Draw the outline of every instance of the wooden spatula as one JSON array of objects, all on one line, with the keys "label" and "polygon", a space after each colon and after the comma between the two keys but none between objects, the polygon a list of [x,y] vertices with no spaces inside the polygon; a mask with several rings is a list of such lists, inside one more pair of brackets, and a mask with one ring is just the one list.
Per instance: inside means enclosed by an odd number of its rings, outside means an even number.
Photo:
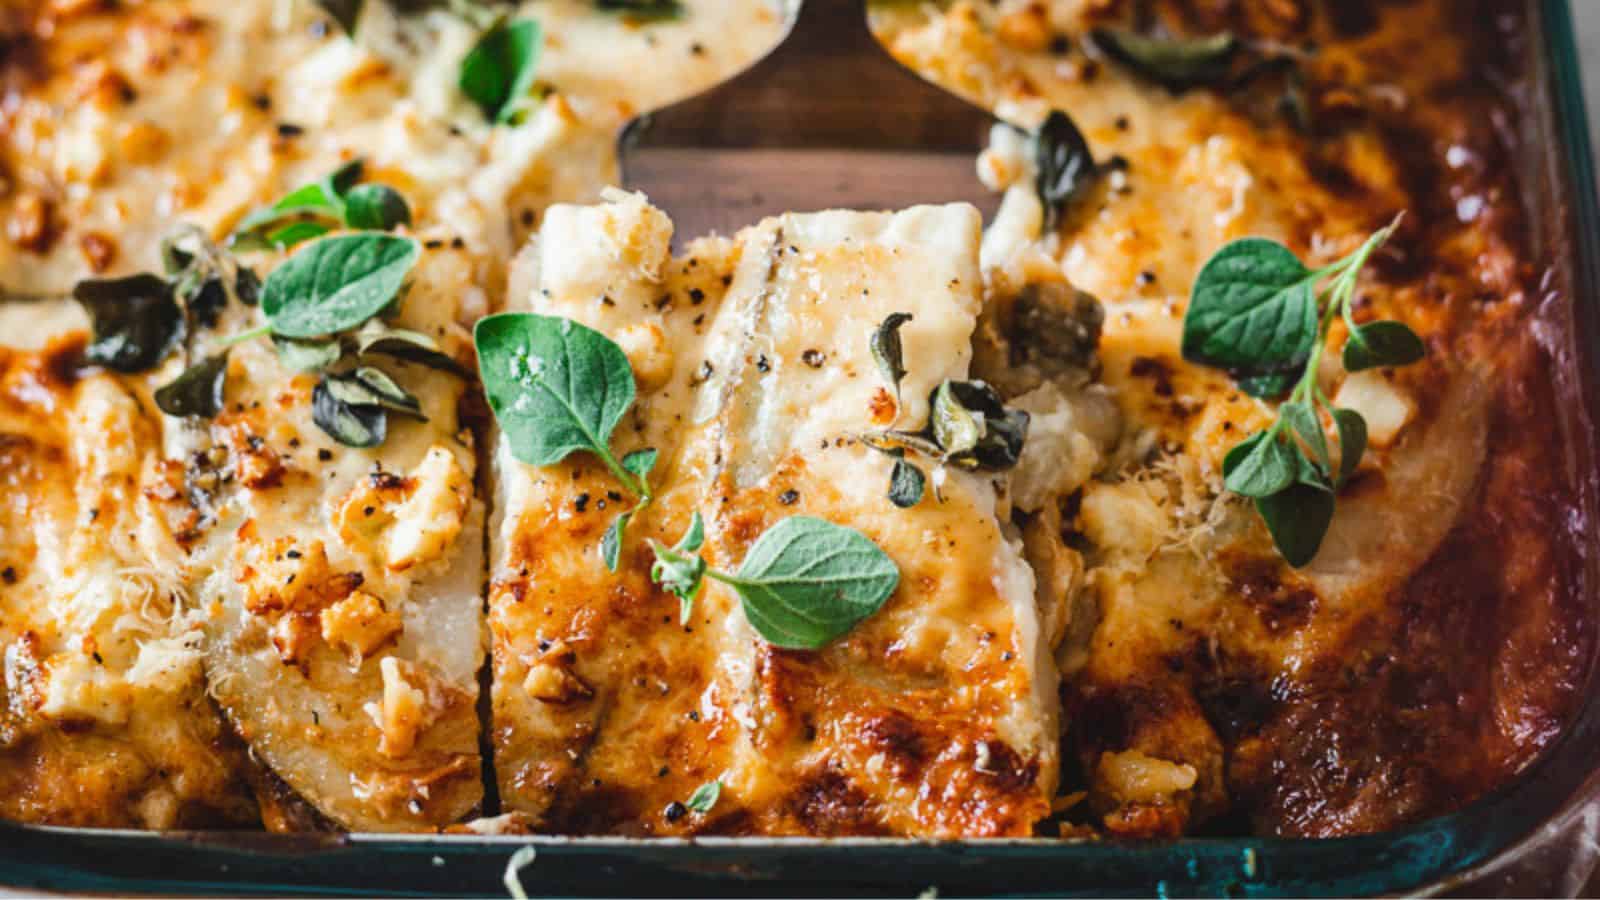
[{"label": "wooden spatula", "polygon": [[674,218],[680,239],[715,231],[727,233],[776,213],[839,208],[862,210],[891,209],[923,203],[971,201],[989,218],[999,199],[976,178],[976,159],[993,121],[988,112],[918,77],[889,56],[868,30],[863,0],[804,0],[784,40],[756,65],[707,92],[632,121],[618,140],[625,185],[644,192]]}]

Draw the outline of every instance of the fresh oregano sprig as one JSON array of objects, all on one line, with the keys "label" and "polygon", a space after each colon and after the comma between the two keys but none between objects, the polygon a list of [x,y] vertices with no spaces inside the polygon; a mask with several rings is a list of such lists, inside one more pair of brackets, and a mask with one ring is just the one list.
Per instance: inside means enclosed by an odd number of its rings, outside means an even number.
[{"label": "fresh oregano sprig", "polygon": [[726,584],[738,595],[747,620],[765,641],[780,648],[815,650],[827,645],[879,610],[899,585],[900,572],[888,555],[861,532],[814,517],[796,516],[784,519],[762,533],[748,551],[737,572],[727,573],[709,567],[698,551],[704,540],[704,523],[696,511],[682,541],[671,549],[651,540],[656,559],[651,572],[653,580],[681,598],[681,619],[685,624],[705,577]]},{"label": "fresh oregano sprig", "polygon": [[[1405,324],[1391,320],[1357,324],[1352,310],[1359,275],[1372,253],[1392,236],[1400,220],[1370,236],[1355,252],[1323,268],[1310,270],[1283,244],[1253,237],[1229,243],[1208,261],[1196,279],[1184,323],[1183,354],[1189,361],[1229,369],[1242,390],[1256,397],[1274,397],[1290,391],[1271,427],[1246,437],[1224,459],[1224,487],[1252,499],[1284,560],[1299,568],[1316,556],[1333,516],[1336,495],[1356,469],[1366,448],[1367,424],[1357,411],[1335,408],[1320,384],[1319,373],[1330,327],[1337,317],[1346,323],[1349,335],[1342,353],[1347,371],[1415,363],[1426,354],[1421,340]],[[1335,431],[1337,456],[1330,447],[1324,414]]]},{"label": "fresh oregano sprig", "polygon": [[605,335],[569,319],[528,313],[503,313],[479,320],[474,335],[482,381],[489,404],[516,460],[535,466],[554,465],[575,452],[586,451],[601,461],[624,488],[638,499],[638,506],[616,518],[601,541],[602,556],[609,570],[617,570],[622,536],[631,518],[653,499],[648,477],[658,460],[655,449],[642,449],[618,458],[609,447],[613,433],[637,396],[635,379],[625,352]]},{"label": "fresh oregano sprig", "polygon": [[404,197],[391,187],[377,183],[360,184],[365,163],[359,158],[347,163],[320,179],[296,189],[270,205],[252,211],[238,223],[228,241],[229,247],[236,250],[271,249],[288,249],[306,240],[319,237],[342,225],[353,229],[383,231],[412,223],[411,211]]}]

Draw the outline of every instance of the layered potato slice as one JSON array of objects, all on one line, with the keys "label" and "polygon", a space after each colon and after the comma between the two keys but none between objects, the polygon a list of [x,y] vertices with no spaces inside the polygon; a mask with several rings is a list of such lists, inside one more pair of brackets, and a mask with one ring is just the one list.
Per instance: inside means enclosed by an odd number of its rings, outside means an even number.
[{"label": "layered potato slice", "polygon": [[[0,643],[4,647],[0,688],[0,815],[7,819],[61,825],[160,829],[244,826],[255,819],[255,805],[243,777],[244,754],[206,697],[200,617],[180,570],[186,505],[161,457],[160,424],[130,385],[110,374],[79,369],[83,338],[70,332],[35,350],[0,350]],[[30,304],[36,315],[48,318],[48,310]]]},{"label": "layered potato slice", "polygon": [[[772,218],[729,239],[701,239],[682,258],[669,258],[670,222],[638,196],[615,194],[601,207],[554,207],[512,281],[515,308],[571,318],[610,335],[629,354],[641,398],[618,432],[616,453],[653,446],[662,456],[651,478],[657,499],[631,521],[616,574],[605,569],[599,539],[614,517],[633,504],[598,461],[582,453],[542,469],[518,463],[503,440],[496,454],[501,503],[492,537],[491,625],[494,636],[494,747],[503,804],[532,815],[542,830],[578,832],[977,836],[1027,835],[1048,812],[1056,781],[1056,673],[1020,541],[1006,526],[1005,476],[935,466],[923,501],[901,510],[886,498],[893,459],[861,442],[862,433],[895,425],[918,429],[929,417],[928,395],[942,380],[966,378],[983,289],[977,261],[980,219],[969,206],[921,207],[894,214],[830,212]],[[709,583],[681,625],[678,600],[651,583],[649,539],[675,543],[696,511],[705,518],[710,566],[732,572],[763,530],[801,513],[857,529],[884,549],[900,570],[900,586],[881,611],[820,651],[778,650],[757,636],[731,590]],[[906,374],[898,399],[868,350],[873,332],[895,311],[913,315],[902,331]],[[721,782],[721,798],[709,812],[688,814],[682,804],[699,785]]]},{"label": "layered potato slice", "polygon": [[[188,565],[204,619],[206,668],[212,694],[252,751],[289,790],[337,827],[365,831],[403,830],[451,825],[479,809],[482,796],[476,705],[485,646],[481,607],[483,502],[475,489],[476,458],[464,377],[414,363],[388,359],[381,368],[418,400],[424,421],[391,414],[385,441],[369,450],[343,446],[313,421],[315,373],[297,373],[280,362],[272,342],[262,339],[230,350],[224,412],[208,422],[172,423],[168,453],[187,462],[186,484],[199,519]],[[462,322],[480,292],[472,253],[439,246],[424,251],[388,325],[429,336],[446,355],[470,362],[469,340]],[[268,827],[301,827],[306,818],[263,788]],[[238,333],[255,321],[256,310],[234,305],[215,334]]]}]

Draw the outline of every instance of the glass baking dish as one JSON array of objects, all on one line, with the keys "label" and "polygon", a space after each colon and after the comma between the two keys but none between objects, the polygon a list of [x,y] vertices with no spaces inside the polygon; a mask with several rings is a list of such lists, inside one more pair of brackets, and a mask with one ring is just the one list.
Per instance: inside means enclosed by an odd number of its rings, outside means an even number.
[{"label": "glass baking dish", "polygon": [[[1332,840],[1190,839],[1168,844],[1125,844],[1044,840],[941,842],[882,839],[653,839],[474,836],[282,835],[234,832],[156,834],[0,824],[0,885],[73,892],[204,894],[218,893],[431,896],[506,895],[504,873],[514,852],[532,846],[537,855],[519,872],[531,895],[598,896],[914,895],[933,887],[940,895],[1165,896],[1308,896],[1406,893],[1572,895],[1584,889],[1600,855],[1600,690],[1595,690],[1596,659],[1590,658],[1584,704],[1565,734],[1511,784],[1454,813],[1398,831]],[[1551,355],[1568,363],[1560,374],[1568,463],[1580,478],[1585,523],[1600,533],[1600,467],[1595,459],[1600,403],[1595,365],[1600,345],[1600,213],[1570,12],[1566,0],[1528,0],[1531,94],[1524,111],[1521,174],[1535,234],[1536,264],[1548,268],[1550,286],[1574,320]],[[1590,615],[1600,619],[1600,558],[1590,556],[1582,573]]]}]

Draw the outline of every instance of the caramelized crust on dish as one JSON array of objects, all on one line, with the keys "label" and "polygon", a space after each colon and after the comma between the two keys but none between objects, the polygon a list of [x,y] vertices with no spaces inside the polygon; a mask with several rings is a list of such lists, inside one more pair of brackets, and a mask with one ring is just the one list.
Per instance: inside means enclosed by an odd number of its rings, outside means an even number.
[{"label": "caramelized crust on dish", "polygon": [[[1577,580],[1583,521],[1552,378],[1566,363],[1567,301],[1546,284],[1546,264],[1528,244],[1515,107],[1526,98],[1519,62],[1522,20],[1511,3],[1291,3],[1151,3],[1156,22],[1180,35],[1233,30],[1244,38],[1317,48],[1301,58],[1303,124],[1282,113],[1283,85],[1175,93],[1140,79],[1115,61],[1035,37],[1130,21],[1137,3],[959,3],[937,13],[885,9],[878,23],[899,57],[1029,122],[1053,107],[1070,111],[1099,159],[1125,158],[1127,172],[1104,181],[1042,244],[1074,283],[1106,304],[1102,373],[1134,427],[1149,429],[1148,461],[1089,485],[1066,526],[1086,551],[1100,617],[1081,675],[1066,679],[1068,742],[1088,780],[1087,820],[1119,836],[1172,836],[1205,825],[1311,837],[1379,831],[1458,807],[1509,778],[1555,736],[1571,707],[1593,639]],[[1321,555],[1300,573],[1281,564],[1249,506],[1218,494],[1222,453],[1271,419],[1271,409],[1235,390],[1225,373],[1189,365],[1178,355],[1182,310],[1199,265],[1227,240],[1254,234],[1281,240],[1310,262],[1332,261],[1403,211],[1401,228],[1361,284],[1357,318],[1400,318],[1425,337],[1428,360],[1404,369],[1349,376],[1334,366],[1321,373],[1328,391],[1371,423],[1373,452],[1344,496]],[[1039,206],[1019,177],[986,246],[986,265],[998,266],[1038,231]],[[1013,137],[1001,134],[987,164],[1002,184],[1017,170]]]},{"label": "caramelized crust on dish", "polygon": [[[892,459],[856,440],[863,431],[927,420],[927,396],[943,378],[966,378],[970,337],[980,308],[979,221],[971,207],[918,208],[894,214],[827,213],[771,219],[729,240],[697,241],[683,258],[668,259],[671,224],[635,196],[619,195],[604,207],[553,207],[518,279],[532,311],[575,318],[611,334],[626,349],[644,385],[643,400],[625,424],[622,451],[650,445],[663,454],[651,480],[660,498],[630,526],[618,574],[607,573],[598,549],[601,532],[630,504],[599,463],[586,455],[538,469],[498,453],[503,522],[496,531],[490,615],[495,638],[495,735],[502,801],[551,830],[575,832],[979,836],[1027,835],[1048,812],[1056,771],[1055,673],[1035,607],[1033,577],[996,516],[999,499],[988,476],[949,469],[933,476],[943,499],[897,510],[885,496]],[[674,544],[696,509],[706,518],[710,565],[732,572],[760,532],[790,515],[813,515],[862,530],[889,553],[901,570],[900,588],[882,611],[821,652],[779,650],[758,639],[727,588],[709,584],[681,625],[676,598],[650,583],[648,537]],[[908,371],[900,410],[867,350],[873,329],[897,310],[915,316],[903,329]],[[708,815],[685,815],[682,803],[702,782],[722,781],[721,799]]]},{"label": "caramelized crust on dish", "polygon": [[255,805],[241,777],[243,755],[207,699],[202,670],[201,637],[189,588],[173,574],[179,550],[173,534],[185,525],[159,452],[159,427],[133,393],[111,376],[78,370],[82,339],[69,337],[38,351],[0,351],[0,614],[3,678],[0,684],[0,817],[59,825],[163,829],[242,826],[255,819]]}]

